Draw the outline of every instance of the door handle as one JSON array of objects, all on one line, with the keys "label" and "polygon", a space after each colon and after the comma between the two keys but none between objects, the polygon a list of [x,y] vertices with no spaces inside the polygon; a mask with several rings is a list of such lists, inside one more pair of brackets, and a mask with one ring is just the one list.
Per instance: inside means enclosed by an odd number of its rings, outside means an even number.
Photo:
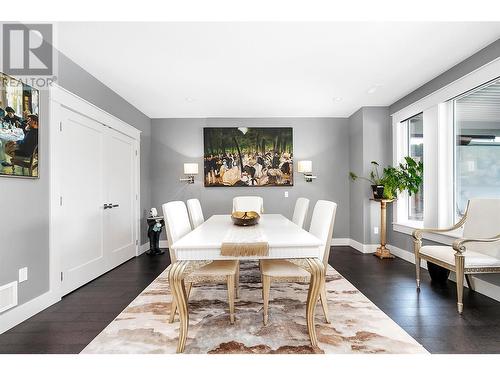
[{"label": "door handle", "polygon": [[103,208],[105,209],[109,209],[112,208],[112,204],[104,204]]},{"label": "door handle", "polygon": [[110,209],[111,208],[119,207],[119,204],[114,204],[110,205]]}]

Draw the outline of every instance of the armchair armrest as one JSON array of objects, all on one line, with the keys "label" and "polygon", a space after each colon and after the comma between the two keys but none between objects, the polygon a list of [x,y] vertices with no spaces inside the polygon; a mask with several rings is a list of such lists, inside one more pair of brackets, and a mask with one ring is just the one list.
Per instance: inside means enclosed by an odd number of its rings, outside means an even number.
[{"label": "armchair armrest", "polygon": [[476,239],[471,239],[463,238],[455,240],[452,245],[453,249],[459,253],[463,253],[466,249],[465,243],[470,243],[476,242],[481,243],[492,243],[500,241],[500,234],[490,238]]},{"label": "armchair armrest", "polygon": [[423,235],[423,233],[442,233],[449,232],[453,230],[455,230],[463,226],[466,220],[466,215],[464,215],[461,219],[461,220],[451,227],[447,228],[427,228],[417,229],[413,231],[412,235],[415,241],[416,240],[421,240]]}]

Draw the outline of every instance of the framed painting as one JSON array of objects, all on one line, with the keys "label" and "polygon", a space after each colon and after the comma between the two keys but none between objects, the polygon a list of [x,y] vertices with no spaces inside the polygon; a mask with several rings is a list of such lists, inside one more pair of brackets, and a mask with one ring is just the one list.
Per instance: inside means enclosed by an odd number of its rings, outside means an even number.
[{"label": "framed painting", "polygon": [[39,91],[26,84],[3,73],[0,73],[0,176],[35,178],[39,177],[38,169],[39,119]]},{"label": "framed painting", "polygon": [[293,129],[289,127],[215,127],[213,128],[204,128],[204,183],[206,187],[238,187],[293,186]]}]

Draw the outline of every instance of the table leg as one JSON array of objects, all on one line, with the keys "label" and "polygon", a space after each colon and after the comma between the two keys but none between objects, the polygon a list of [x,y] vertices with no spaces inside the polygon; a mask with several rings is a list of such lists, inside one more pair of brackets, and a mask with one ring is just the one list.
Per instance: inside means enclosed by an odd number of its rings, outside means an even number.
[{"label": "table leg", "polygon": [[177,353],[182,353],[184,350],[187,337],[189,321],[188,303],[188,299],[185,288],[184,279],[188,274],[205,265],[211,263],[211,261],[179,261],[174,263],[173,263],[168,276],[173,299],[175,300],[178,310],[180,323],[179,332],[179,339],[177,349]]},{"label": "table leg", "polygon": [[315,311],[321,289],[325,282],[325,269],[323,264],[318,258],[308,258],[306,259],[287,259],[287,260],[308,271],[311,275],[306,307],[306,319],[308,332],[312,347],[318,347],[318,342],[315,324]]}]

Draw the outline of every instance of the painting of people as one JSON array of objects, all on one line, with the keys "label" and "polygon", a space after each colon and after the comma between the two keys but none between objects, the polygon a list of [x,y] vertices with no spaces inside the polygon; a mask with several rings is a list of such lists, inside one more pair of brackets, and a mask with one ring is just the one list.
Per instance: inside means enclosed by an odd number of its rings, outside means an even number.
[{"label": "painting of people", "polygon": [[39,105],[39,91],[24,83],[5,74],[0,73],[0,176],[29,177],[36,178],[39,176],[38,171],[38,155]]},{"label": "painting of people", "polygon": [[204,182],[207,187],[223,186],[232,187],[248,186],[253,187],[278,186],[293,186],[293,129],[289,127],[218,127],[216,128],[204,128]]}]

